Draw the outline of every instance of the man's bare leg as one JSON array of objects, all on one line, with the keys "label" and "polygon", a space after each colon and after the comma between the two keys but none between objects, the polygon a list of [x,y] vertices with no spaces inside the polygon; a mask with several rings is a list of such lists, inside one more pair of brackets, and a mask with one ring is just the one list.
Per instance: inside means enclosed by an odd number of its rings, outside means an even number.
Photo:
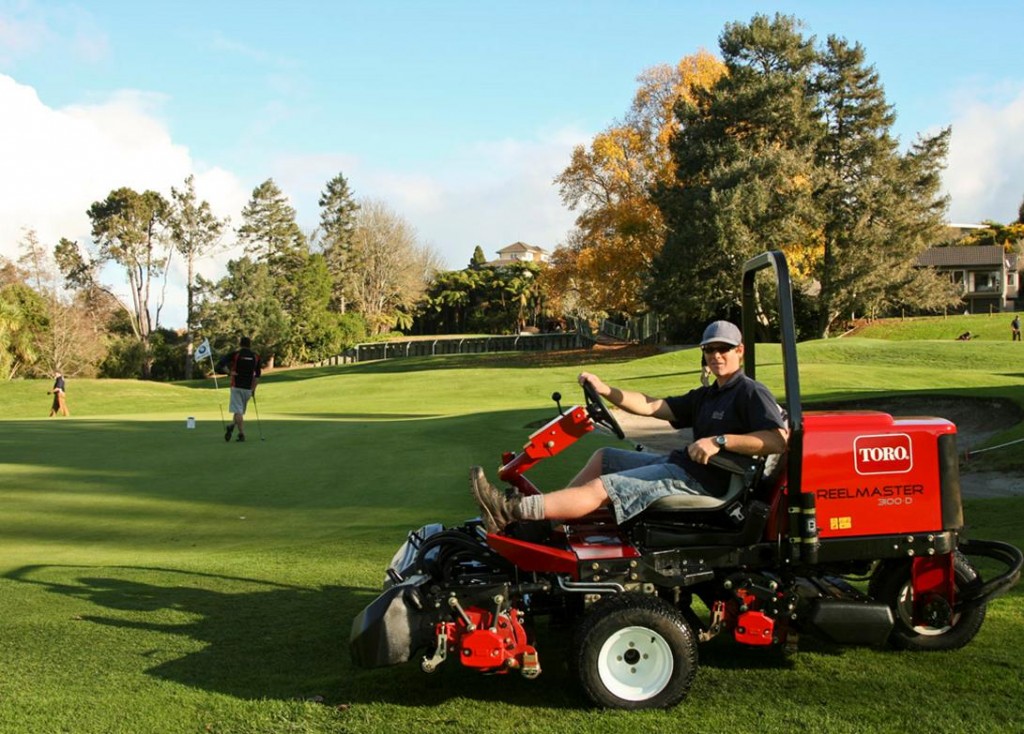
[{"label": "man's bare leg", "polygon": [[543,513],[545,519],[554,520],[567,520],[581,518],[608,504],[610,500],[602,481],[599,476],[578,486],[573,486],[543,495]]},{"label": "man's bare leg", "polygon": [[600,449],[592,454],[590,458],[584,466],[568,485],[568,487],[579,487],[601,476],[602,472],[603,458],[603,449]]}]

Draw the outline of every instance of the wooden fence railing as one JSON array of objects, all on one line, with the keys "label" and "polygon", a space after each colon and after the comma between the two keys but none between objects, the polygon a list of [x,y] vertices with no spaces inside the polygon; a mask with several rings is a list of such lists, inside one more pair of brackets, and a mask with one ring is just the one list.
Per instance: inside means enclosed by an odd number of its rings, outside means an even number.
[{"label": "wooden fence railing", "polygon": [[[448,337],[365,343],[356,345],[335,356],[319,361],[317,365],[345,364],[394,358],[515,351],[552,351],[592,347],[599,340],[588,322],[582,319],[571,319],[571,331],[552,333],[492,336]],[[655,343],[660,336],[660,321],[655,314],[647,314],[630,320],[623,326],[604,320],[597,332],[625,342]]]},{"label": "wooden fence railing", "polygon": [[577,333],[572,332],[542,334],[475,337],[453,337],[365,343],[356,345],[337,355],[318,362],[319,366],[333,364],[344,364],[396,358],[479,353],[517,351],[551,351],[581,348],[584,344]]}]

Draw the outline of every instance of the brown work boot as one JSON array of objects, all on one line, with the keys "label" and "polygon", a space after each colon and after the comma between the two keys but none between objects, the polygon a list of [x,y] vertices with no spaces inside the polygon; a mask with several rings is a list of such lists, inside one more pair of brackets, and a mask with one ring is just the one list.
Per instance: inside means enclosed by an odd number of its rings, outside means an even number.
[{"label": "brown work boot", "polygon": [[481,510],[481,518],[488,533],[494,534],[502,531],[511,523],[522,519],[521,508],[521,496],[517,493],[504,494],[488,482],[481,467],[475,466],[471,468],[470,477],[473,495]]}]

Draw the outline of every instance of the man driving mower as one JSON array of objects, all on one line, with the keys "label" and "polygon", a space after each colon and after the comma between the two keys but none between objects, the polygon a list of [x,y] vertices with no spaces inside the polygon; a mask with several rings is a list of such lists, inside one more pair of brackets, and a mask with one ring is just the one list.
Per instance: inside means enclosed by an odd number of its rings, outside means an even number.
[{"label": "man driving mower", "polygon": [[667,420],[676,428],[692,427],[695,440],[684,449],[665,455],[611,448],[598,449],[565,490],[526,496],[515,493],[507,495],[490,484],[480,466],[472,467],[470,475],[473,494],[480,507],[485,529],[496,534],[512,523],[521,520],[568,520],[580,518],[610,504],[618,523],[624,523],[661,497],[678,494],[724,496],[730,483],[729,471],[707,464],[722,449],[748,456],[762,456],[784,452],[788,433],[781,409],[765,385],[746,376],[741,368],[744,350],[741,332],[731,321],[715,321],[705,329],[700,345],[707,367],[715,379],[709,386],[697,388],[682,396],[658,398],[609,386],[594,374],[583,372],[577,377],[581,385],[589,383],[599,395],[629,413]]}]

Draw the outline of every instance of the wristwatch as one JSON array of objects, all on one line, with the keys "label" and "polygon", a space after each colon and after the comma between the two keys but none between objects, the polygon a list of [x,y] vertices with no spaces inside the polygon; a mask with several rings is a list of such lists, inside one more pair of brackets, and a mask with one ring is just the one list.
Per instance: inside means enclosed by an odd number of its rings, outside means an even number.
[{"label": "wristwatch", "polygon": [[727,444],[727,440],[725,435],[719,435],[714,438],[714,443],[720,448],[725,448]]}]

